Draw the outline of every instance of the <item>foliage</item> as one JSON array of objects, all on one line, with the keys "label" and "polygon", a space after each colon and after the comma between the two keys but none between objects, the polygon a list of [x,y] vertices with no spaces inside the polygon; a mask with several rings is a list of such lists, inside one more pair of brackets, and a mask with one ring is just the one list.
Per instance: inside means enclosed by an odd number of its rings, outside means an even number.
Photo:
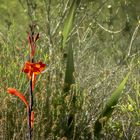
[{"label": "foliage", "polygon": [[123,89],[124,88],[130,74],[129,72],[117,88],[112,94],[110,98],[107,102],[105,107],[101,113],[101,114],[95,123],[94,130],[94,135],[98,137],[99,137],[100,132],[102,129],[102,128],[105,124],[106,121],[108,121],[106,120],[110,118],[112,113],[114,109],[114,106],[117,104]]},{"label": "foliage", "polygon": [[[84,140],[95,139],[94,130],[96,122],[111,97],[114,90],[126,74],[133,69],[125,85],[123,92],[115,105],[108,120],[105,124],[100,133],[100,139],[131,139],[135,140],[139,139],[140,133],[140,109],[140,94],[139,90],[140,82],[139,73],[140,65],[140,50],[139,46],[140,42],[139,25],[139,0],[117,0],[119,1],[109,0],[100,1],[94,0],[82,0],[78,5],[71,8],[72,1],[68,0],[31,0],[18,0],[10,1],[0,0],[0,11],[1,15],[0,28],[0,98],[1,105],[0,118],[0,139],[7,140],[27,139],[27,122],[26,115],[27,111],[23,105],[17,98],[7,95],[6,90],[9,87],[15,87],[20,91],[24,91],[25,98],[28,98],[29,83],[26,76],[22,74],[22,69],[25,61],[29,60],[29,47],[27,43],[27,32],[31,24],[36,24],[36,29],[40,34],[40,40],[38,40],[34,59],[43,61],[46,65],[46,69],[36,78],[36,86],[34,90],[34,106],[35,118],[33,134],[33,139],[37,140],[44,139],[82,139]],[[69,83],[67,90],[64,89]]]}]

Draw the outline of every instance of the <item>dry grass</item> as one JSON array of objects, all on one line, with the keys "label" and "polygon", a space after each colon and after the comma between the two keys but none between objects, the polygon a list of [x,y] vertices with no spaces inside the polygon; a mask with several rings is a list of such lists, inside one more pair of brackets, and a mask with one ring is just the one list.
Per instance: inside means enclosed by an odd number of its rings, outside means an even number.
[{"label": "dry grass", "polygon": [[[106,140],[117,139],[136,140],[140,139],[140,102],[140,76],[139,72],[140,68],[140,59],[139,38],[139,28],[132,45],[130,57],[125,61],[131,41],[130,40],[138,24],[135,20],[130,22],[131,26],[129,31],[124,28],[125,22],[122,19],[126,16],[122,14],[123,8],[118,9],[118,16],[114,14],[117,10],[118,6],[115,2],[109,1],[104,4],[97,2],[91,2],[89,3],[83,2],[77,10],[77,12],[73,28],[70,35],[70,40],[73,44],[75,72],[74,71],[75,82],[72,86],[70,91],[68,94],[64,94],[63,90],[66,65],[66,54],[67,50],[62,48],[62,37],[60,32],[62,29],[63,25],[60,21],[64,18],[63,14],[66,4],[63,0],[60,3],[52,1],[50,11],[44,10],[45,6],[40,2],[36,2],[37,6],[34,15],[37,25],[37,31],[39,31],[41,36],[38,45],[36,56],[35,60],[41,60],[47,64],[47,71],[38,77],[36,87],[34,93],[34,98],[35,124],[33,134],[33,139],[36,140],[57,140],[62,139],[85,140],[94,139],[94,126],[95,122],[105,105],[111,94],[130,69],[134,68],[123,93],[110,119],[109,119],[101,133],[100,139]],[[8,27],[8,23],[3,17],[0,26],[0,104],[1,108],[0,113],[0,140],[23,140],[27,139],[27,132],[28,128],[27,123],[27,114],[25,106],[20,100],[15,97],[11,96],[6,93],[6,89],[9,87],[15,87],[27,97],[28,97],[28,93],[29,85],[25,75],[21,71],[24,62],[28,57],[28,48],[26,36],[26,33],[30,19],[27,13],[27,5],[23,1],[22,6],[17,0],[13,3],[7,4],[3,1],[2,5],[14,7],[15,3],[19,8],[14,9],[10,8],[11,12],[12,13],[3,11],[3,14],[10,14],[8,20],[11,23]],[[70,112],[75,114],[71,129],[69,129],[67,125]],[[107,32],[96,23],[99,23],[109,30],[118,30],[123,28],[121,32],[115,34]],[[109,13],[107,6],[111,3],[113,7],[113,12]],[[72,102],[72,98],[75,94],[76,100],[74,108],[71,106]],[[110,24],[105,20],[110,18],[110,15],[114,18]],[[16,10],[22,15],[22,17],[13,15]],[[60,22],[58,29],[55,29],[56,25]],[[46,19],[47,14],[49,14],[50,19]]]}]

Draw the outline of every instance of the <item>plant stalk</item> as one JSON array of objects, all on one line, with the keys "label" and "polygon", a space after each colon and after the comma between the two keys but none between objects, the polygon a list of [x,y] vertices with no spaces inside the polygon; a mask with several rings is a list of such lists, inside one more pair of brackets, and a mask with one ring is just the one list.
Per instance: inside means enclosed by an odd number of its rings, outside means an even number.
[{"label": "plant stalk", "polygon": [[[30,101],[28,113],[28,120],[29,134],[29,140],[33,139],[32,138],[32,132],[33,130],[31,126],[31,114],[33,110],[33,95],[32,82],[32,76],[30,80],[30,85],[29,90],[30,98],[29,96],[30,100],[29,98]],[[33,62],[33,58],[31,61]]]},{"label": "plant stalk", "polygon": [[29,106],[28,113],[28,126],[29,130],[28,134],[29,140],[33,139],[32,138],[32,134],[31,123],[31,113],[30,108]]},{"label": "plant stalk", "polygon": [[[33,78],[31,75],[29,90],[29,105],[28,120],[29,134],[29,140],[33,139],[32,138],[32,133],[33,129],[31,125],[31,116],[33,109],[33,93],[32,84],[33,86],[32,79]],[[33,41],[34,30],[35,26],[34,25],[30,26],[31,34],[32,43],[34,40]],[[30,62],[33,63],[34,61],[34,59],[32,55],[32,47],[30,50]]]}]

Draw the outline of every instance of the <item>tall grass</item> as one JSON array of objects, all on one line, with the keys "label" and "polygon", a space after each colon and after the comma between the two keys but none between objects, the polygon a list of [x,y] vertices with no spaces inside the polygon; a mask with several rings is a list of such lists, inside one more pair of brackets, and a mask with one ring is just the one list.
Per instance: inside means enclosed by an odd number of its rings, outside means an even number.
[{"label": "tall grass", "polygon": [[[127,139],[138,140],[140,133],[140,117],[139,102],[140,98],[139,87],[140,79],[139,70],[140,68],[139,63],[140,59],[139,54],[139,29],[131,47],[129,59],[125,59],[128,53],[132,37],[138,24],[136,17],[138,12],[131,13],[129,9],[134,10],[131,4],[135,4],[134,2],[125,4],[124,0],[119,3],[110,0],[102,2],[92,1],[82,1],[77,5],[76,1],[71,2],[67,0],[61,1],[50,1],[44,0],[43,2],[33,1],[34,8],[21,0],[8,3],[3,1],[1,6],[2,18],[0,25],[0,98],[1,105],[0,116],[0,139],[7,140],[27,139],[28,127],[27,128],[26,110],[23,105],[17,98],[9,96],[6,92],[7,87],[14,87],[23,92],[26,97],[28,96],[29,83],[28,83],[25,75],[21,72],[24,62],[29,56],[28,47],[26,37],[29,23],[34,21],[37,25],[37,32],[40,32],[40,39],[37,44],[35,60],[41,60],[47,64],[46,69],[43,74],[39,75],[37,79],[34,95],[34,106],[35,118],[33,134],[33,140],[70,139],[76,140],[79,139],[87,140],[92,139],[103,139],[107,140],[112,139]],[[115,103],[109,105],[110,114],[108,118],[105,113],[112,97],[114,90],[119,88],[122,89],[114,93],[121,94]],[[100,120],[100,116],[107,120],[100,130],[96,129],[96,123]],[[129,78],[125,75],[132,69]],[[8,9],[9,6],[10,11],[4,9],[4,5]],[[20,16],[13,14],[18,11]],[[107,8],[110,4],[112,9]],[[128,17],[133,20],[129,22]],[[121,80],[124,80],[122,85]],[[18,6],[19,8],[15,7],[14,5]],[[99,133],[98,137],[95,135]]]}]

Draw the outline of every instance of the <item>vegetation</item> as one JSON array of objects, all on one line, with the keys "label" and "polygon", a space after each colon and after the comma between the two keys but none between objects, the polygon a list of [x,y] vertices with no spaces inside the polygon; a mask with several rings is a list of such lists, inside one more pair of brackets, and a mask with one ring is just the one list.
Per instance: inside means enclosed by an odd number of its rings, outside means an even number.
[{"label": "vegetation", "polygon": [[[140,35],[139,31],[140,21],[139,17],[140,9],[139,10],[140,0],[105,0],[101,1],[95,0],[29,0],[16,0],[12,1],[0,0],[0,11],[1,15],[0,28],[0,99],[1,106],[0,115],[0,139],[5,140],[23,140],[27,139],[40,140],[100,140],[136,140],[140,139],[140,72],[139,74],[140,66]],[[31,83],[31,79],[27,80],[27,76],[22,71],[26,72],[24,63],[32,59],[31,55],[29,35],[30,27],[35,26],[34,33],[32,29],[30,36],[35,33],[39,33],[39,39],[37,38],[34,60],[30,62],[37,70],[38,60],[46,64],[42,66],[43,68],[39,70],[34,89],[33,96],[34,105],[30,108],[28,104],[30,95],[28,91],[32,89]],[[34,112],[34,126],[32,126],[32,133],[29,138],[28,119],[28,108]],[[23,100],[27,107],[18,99],[17,96]],[[12,96],[7,93],[7,89],[12,94],[16,96]],[[18,90],[14,90],[8,87],[13,87]]]}]

